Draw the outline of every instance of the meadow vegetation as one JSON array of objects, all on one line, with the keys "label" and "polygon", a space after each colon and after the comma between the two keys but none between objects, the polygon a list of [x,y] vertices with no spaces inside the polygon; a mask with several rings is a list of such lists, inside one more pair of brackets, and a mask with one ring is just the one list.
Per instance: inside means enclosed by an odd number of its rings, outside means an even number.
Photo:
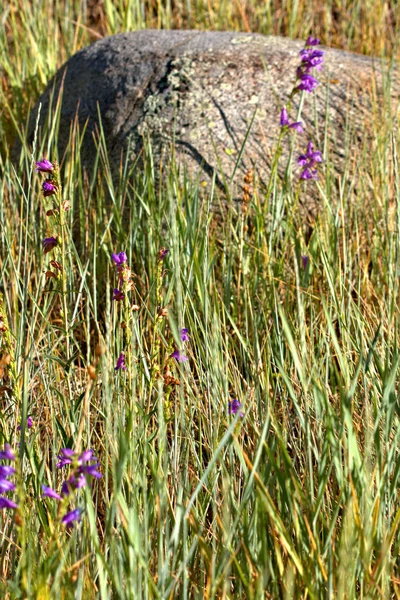
[{"label": "meadow vegetation", "polygon": [[[391,70],[385,63],[385,91],[380,100],[371,88],[371,113],[366,140],[351,150],[346,136],[341,174],[331,165],[331,144],[320,128],[318,180],[301,181],[296,170],[287,178],[274,169],[266,190],[249,173],[241,203],[185,174],[172,155],[160,181],[148,146],[141,166],[121,163],[119,181],[112,177],[104,140],[99,139],[97,166],[89,178],[81,169],[79,149],[82,132],[74,126],[65,156],[57,156],[58,107],[47,130],[30,146],[24,142],[20,160],[11,159],[15,138],[23,140],[29,111],[50,78],[70,55],[101,36],[142,27],[232,29],[305,38],[312,34],[328,45],[387,58],[398,58],[399,2],[374,0],[284,0],[107,0],[103,2],[11,0],[0,9],[0,451],[0,597],[10,599],[120,599],[400,598],[399,405],[397,378],[400,366],[399,280],[400,274],[400,177],[395,107],[390,102]],[[44,173],[35,173],[35,162],[44,156],[61,167],[50,172],[56,189],[43,196]],[[319,211],[309,220],[303,206],[311,194],[318,199]],[[305,151],[298,136],[296,150]]]}]

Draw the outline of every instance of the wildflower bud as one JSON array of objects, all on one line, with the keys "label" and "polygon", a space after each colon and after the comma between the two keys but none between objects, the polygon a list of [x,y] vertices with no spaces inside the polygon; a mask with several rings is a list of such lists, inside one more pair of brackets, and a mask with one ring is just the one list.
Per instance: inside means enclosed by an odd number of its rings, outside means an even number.
[{"label": "wildflower bud", "polygon": [[134,312],[136,312],[140,310],[140,307],[138,305],[134,304],[131,306],[131,310]]},{"label": "wildflower bud", "polygon": [[161,261],[164,259],[166,255],[169,251],[167,248],[163,247],[159,250],[158,254],[158,258],[160,262]]},{"label": "wildflower bud", "polygon": [[58,278],[57,274],[56,274],[53,272],[49,270],[45,272],[46,279],[48,279],[52,278],[56,279]]},{"label": "wildflower bud", "polygon": [[53,237],[48,237],[50,238],[45,238],[42,242],[45,255],[46,254],[52,250],[58,243],[57,238]]},{"label": "wildflower bud", "polygon": [[4,366],[8,366],[11,362],[12,358],[10,354],[6,354],[2,356],[0,360],[0,364]]},{"label": "wildflower bud", "polygon": [[95,351],[95,355],[98,357],[102,356],[105,352],[105,346],[100,343],[96,345]]},{"label": "wildflower bud", "polygon": [[52,266],[61,272],[62,270],[62,266],[59,262],[55,260],[51,260],[50,263],[51,267]]},{"label": "wildflower bud", "polygon": [[92,381],[95,380],[96,376],[96,369],[93,365],[89,365],[87,369],[89,377]]},{"label": "wildflower bud", "polygon": [[247,184],[251,184],[253,181],[254,175],[254,171],[253,169],[249,169],[246,173],[244,178],[244,182]]},{"label": "wildflower bud", "polygon": [[158,316],[161,317],[167,317],[168,315],[168,310],[165,306],[158,311]]},{"label": "wildflower bud", "polygon": [[17,512],[16,512],[14,517],[16,525],[19,527],[22,526],[23,523],[21,515]]},{"label": "wildflower bud", "polygon": [[65,212],[69,211],[71,207],[71,203],[70,200],[64,200],[62,203],[62,207]]},{"label": "wildflower bud", "polygon": [[7,330],[7,329],[4,322],[3,318],[0,315],[0,332],[6,332]]},{"label": "wildflower bud", "polygon": [[49,209],[46,213],[46,216],[54,216],[55,213],[53,209]]},{"label": "wildflower bud", "polygon": [[52,195],[54,195],[57,191],[57,185],[55,181],[51,180],[47,180],[43,182],[42,187],[43,192],[45,197]]},{"label": "wildflower bud", "polygon": [[124,322],[121,323],[121,328],[124,329],[128,328],[127,327],[126,323]]}]

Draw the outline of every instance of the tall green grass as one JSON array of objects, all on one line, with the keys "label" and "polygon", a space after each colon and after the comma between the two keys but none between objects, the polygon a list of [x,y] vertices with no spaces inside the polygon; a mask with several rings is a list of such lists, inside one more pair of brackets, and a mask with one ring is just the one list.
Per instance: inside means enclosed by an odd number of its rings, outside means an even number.
[{"label": "tall green grass", "polygon": [[[0,283],[15,356],[15,373],[0,381],[0,442],[20,443],[23,505],[18,523],[9,510],[0,513],[0,597],[49,599],[230,598],[390,598],[399,596],[399,409],[397,383],[400,361],[398,304],[400,263],[398,133],[389,114],[370,124],[373,140],[348,158],[343,178],[338,176],[327,157],[319,183],[311,183],[321,208],[310,227],[293,191],[275,176],[268,195],[256,187],[246,211],[221,196],[211,184],[207,192],[171,159],[163,183],[159,184],[149,147],[141,170],[126,165],[119,186],[111,176],[104,148],[99,148],[98,169],[89,180],[81,171],[78,135],[72,135],[64,166],[63,195],[73,203],[66,222],[71,236],[67,254],[68,326],[66,330],[55,282],[45,280],[48,258],[43,256],[42,241],[51,231],[29,148],[25,148],[19,165],[13,164],[3,141],[0,192]],[[12,2],[3,19],[3,131],[10,135],[27,114],[29,103],[63,59],[89,41],[84,4],[22,3],[17,12]],[[68,534],[60,525],[55,502],[41,500],[41,484],[59,485],[56,456],[62,446],[74,446],[81,430],[83,447],[92,447],[99,456],[103,478],[82,495],[83,521]],[[279,14],[273,5],[257,3],[203,4],[186,1],[179,14],[195,15],[188,26],[247,27],[237,14],[264,14],[261,30],[304,36],[313,24],[314,3],[286,3]],[[135,277],[134,301],[140,309],[131,317],[132,359],[129,373],[113,371],[125,338],[120,315],[110,296],[116,281],[110,254],[125,249]],[[179,3],[103,3],[107,34],[126,27],[177,24]],[[191,337],[185,349],[190,361],[178,364],[167,358],[179,340],[180,327],[187,327]],[[161,378],[151,377],[157,347],[160,373],[165,376],[165,363],[180,382],[171,392]],[[35,158],[55,155],[56,140],[48,134],[35,149]],[[349,47],[360,48],[361,26],[351,19],[346,23]],[[244,418],[228,416],[228,402],[236,397],[243,405]],[[169,248],[160,290],[158,250]],[[352,4],[367,16],[377,4]],[[34,428],[24,431],[26,416],[33,415]],[[326,3],[325,14],[333,16],[337,5]],[[168,308],[168,317],[158,319],[159,306]],[[391,41],[382,34],[379,49]],[[0,355],[4,354],[4,336],[0,338]],[[33,39],[37,41],[37,58],[32,51]],[[67,335],[71,356],[65,356]],[[310,259],[304,270],[302,254]],[[22,435],[15,427],[23,420]]]}]

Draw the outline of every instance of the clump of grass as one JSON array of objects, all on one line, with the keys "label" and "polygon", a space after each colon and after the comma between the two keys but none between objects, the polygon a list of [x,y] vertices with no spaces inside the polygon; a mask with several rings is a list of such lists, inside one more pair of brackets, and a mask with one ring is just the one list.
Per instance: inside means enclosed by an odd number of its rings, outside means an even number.
[{"label": "clump of grass", "polygon": [[[72,134],[65,160],[65,181],[55,177],[56,209],[44,205],[39,177],[33,173],[31,151],[23,149],[21,163],[29,166],[22,176],[6,155],[2,163],[3,176],[0,191],[0,445],[20,443],[16,493],[21,509],[1,510],[0,596],[4,597],[125,598],[389,597],[398,593],[399,459],[399,417],[396,380],[399,368],[399,214],[398,134],[388,113],[387,122],[372,123],[374,152],[360,151],[343,165],[346,178],[337,179],[326,146],[318,181],[308,181],[321,204],[311,231],[305,224],[295,177],[273,173],[267,194],[261,194],[249,173],[242,205],[225,204],[223,219],[216,220],[212,208],[220,201],[214,187],[206,194],[171,161],[164,182],[157,181],[149,148],[143,171],[131,173],[126,164],[121,185],[114,188],[104,147],[99,148],[98,174],[85,181],[80,163],[79,136]],[[61,521],[76,505],[56,507],[62,488],[57,463],[70,459],[67,488],[85,511],[80,522],[67,531]],[[62,270],[50,277],[42,240],[49,237],[65,241],[51,249]],[[89,465],[102,474],[92,487],[75,485],[94,454],[101,463]],[[317,159],[311,148],[298,166],[314,175]],[[282,114],[282,133],[291,134],[294,116]],[[46,157],[55,146],[56,128],[50,127]],[[59,218],[67,200],[72,207]],[[35,153],[46,151],[37,141]],[[157,14],[166,15],[167,4]]]}]

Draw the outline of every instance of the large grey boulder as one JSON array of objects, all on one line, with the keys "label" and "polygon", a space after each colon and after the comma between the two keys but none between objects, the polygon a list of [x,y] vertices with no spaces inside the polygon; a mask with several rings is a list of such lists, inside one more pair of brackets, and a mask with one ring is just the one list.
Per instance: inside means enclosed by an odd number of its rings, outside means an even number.
[{"label": "large grey boulder", "polygon": [[[122,157],[129,153],[129,160],[134,160],[141,154],[146,137],[151,141],[156,161],[169,158],[173,141],[176,154],[192,172],[202,170],[204,180],[215,173],[218,185],[230,180],[236,168],[236,176],[241,182],[247,169],[255,167],[261,180],[267,179],[279,131],[279,113],[292,89],[303,43],[282,38],[243,33],[186,31],[145,30],[116,35],[97,42],[77,53],[58,71],[41,98],[40,129],[47,120],[50,105],[54,106],[62,85],[63,91],[59,138],[59,153],[62,158],[70,133],[71,123],[77,116],[82,130],[87,125],[81,154],[85,166],[90,169],[95,155],[94,138],[98,135],[100,113],[111,166],[117,171]],[[337,165],[344,153],[345,135],[350,135],[353,145],[360,144],[368,128],[373,74],[378,74],[378,89],[381,81],[379,61],[351,53],[327,48],[323,70],[316,74],[320,82],[315,94],[306,95],[302,117],[307,130],[297,141],[300,152],[310,138],[321,148],[327,131]],[[30,137],[37,117],[38,103],[32,114]],[[297,95],[291,117],[295,117],[300,95]],[[248,133],[248,138],[240,161],[241,149]],[[325,115],[329,121],[326,129]]]}]

